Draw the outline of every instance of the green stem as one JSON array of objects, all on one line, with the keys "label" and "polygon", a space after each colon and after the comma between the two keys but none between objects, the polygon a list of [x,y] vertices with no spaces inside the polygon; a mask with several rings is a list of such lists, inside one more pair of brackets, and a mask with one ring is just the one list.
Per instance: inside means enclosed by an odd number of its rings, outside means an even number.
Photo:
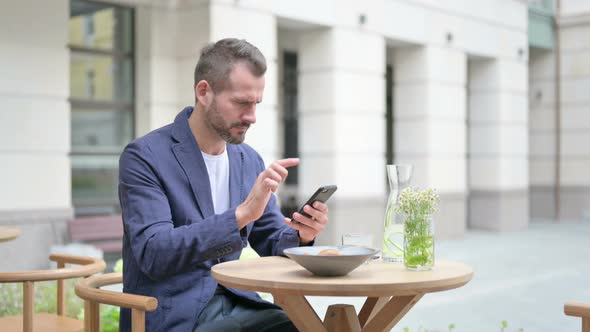
[{"label": "green stem", "polygon": [[392,245],[396,247],[396,248],[402,252],[404,252],[404,250],[401,246],[394,242],[389,239],[387,239],[387,242]]}]

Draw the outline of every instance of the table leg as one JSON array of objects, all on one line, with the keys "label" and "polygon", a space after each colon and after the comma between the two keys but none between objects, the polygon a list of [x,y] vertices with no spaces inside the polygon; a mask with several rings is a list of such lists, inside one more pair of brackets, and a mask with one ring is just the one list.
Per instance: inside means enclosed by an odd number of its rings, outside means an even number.
[{"label": "table leg", "polygon": [[327,332],[327,331],[322,321],[303,295],[289,295],[277,293],[272,293],[276,305],[277,304],[282,308],[300,332]]},{"label": "table leg", "polygon": [[383,307],[383,308],[376,313],[373,318],[368,321],[363,327],[362,332],[375,332],[390,331],[392,328],[415,304],[424,294],[417,294],[419,295],[401,296],[393,296]]},{"label": "table leg", "polygon": [[365,326],[367,322],[371,320],[383,307],[390,299],[392,297],[368,297],[360,311],[358,317],[361,327]]},{"label": "table leg", "polygon": [[357,318],[354,307],[350,305],[339,304],[329,306],[324,322],[318,316],[304,296],[300,295],[290,295],[273,293],[273,297],[277,305],[281,306],[300,332],[316,332],[348,331],[355,332],[359,331],[366,332],[377,332],[390,331],[424,294],[406,296],[384,297],[372,297],[368,298]]},{"label": "table leg", "polygon": [[356,332],[361,332],[361,326],[357,317],[355,309],[353,305],[343,304],[336,304],[329,306],[324,319],[324,325],[328,332],[341,332],[345,331]]}]

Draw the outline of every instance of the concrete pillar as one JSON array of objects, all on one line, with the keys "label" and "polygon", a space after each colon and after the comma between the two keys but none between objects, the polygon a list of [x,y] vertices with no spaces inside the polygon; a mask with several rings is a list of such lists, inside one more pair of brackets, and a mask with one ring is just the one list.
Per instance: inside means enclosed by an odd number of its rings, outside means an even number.
[{"label": "concrete pillar", "polygon": [[268,0],[252,2],[219,1],[211,1],[210,6],[209,39],[213,41],[228,37],[243,38],[259,48],[265,56],[267,61],[266,84],[262,103],[257,106],[257,122],[248,132],[246,142],[252,146],[260,153],[267,164],[281,157],[279,134],[280,117],[278,111],[278,68],[277,27],[276,18],[271,11],[272,2]]},{"label": "concrete pillar", "polygon": [[556,87],[555,80],[555,57],[553,51],[536,49],[531,48],[529,59],[529,145],[530,211],[531,221],[545,221],[554,219],[556,210],[555,197],[556,137],[555,138],[556,122],[555,91]]},{"label": "concrete pillar", "polygon": [[257,122],[248,133],[246,142],[250,144],[260,152],[268,164],[279,157],[278,141],[267,137],[278,137],[277,130],[279,123],[277,112],[277,71],[276,20],[270,10],[270,1],[246,3],[237,3],[220,0],[210,1],[188,1],[180,3],[152,3],[148,5],[139,4],[136,8],[137,25],[137,136],[143,135],[152,130],[172,122],[177,113],[184,107],[194,105],[194,70],[202,48],[208,43],[229,37],[244,38],[259,48],[267,58],[266,86],[263,102],[257,107]]},{"label": "concrete pillar", "polygon": [[[2,68],[0,79],[0,166],[0,225],[16,225],[22,229],[21,237],[10,243],[3,245],[1,258],[3,268],[19,269],[47,267],[50,245],[63,242],[65,220],[72,216],[70,164],[69,155],[70,141],[69,68],[68,34],[67,29],[69,5],[67,0],[44,2],[25,0],[25,1],[0,1],[2,27],[0,34],[0,61]],[[36,251],[24,250],[34,243]]]},{"label": "concrete pillar", "polygon": [[380,245],[384,208],[386,180],[384,150],[385,125],[383,121],[385,110],[384,74],[385,70],[385,43],[383,37],[352,28],[333,28],[301,32],[300,38],[299,57],[300,76],[298,89],[300,98],[300,146],[301,158],[299,195],[302,201],[322,184],[337,184],[339,189],[330,202],[331,225],[318,240],[319,243],[333,244],[340,243],[342,234],[353,232],[374,234],[374,245]]},{"label": "concrete pillar", "polygon": [[136,124],[136,135],[141,136],[152,130],[171,123],[183,107],[194,105],[193,79],[195,67],[198,59],[199,51],[209,40],[209,7],[207,3],[186,2],[181,5],[173,6],[164,2],[141,5],[136,6]]},{"label": "concrete pillar", "polygon": [[441,197],[440,210],[434,217],[436,225],[436,237],[441,238],[461,237],[464,233],[466,225],[466,124],[466,55],[462,51],[443,47],[428,46],[395,49],[393,53],[394,73],[394,163],[403,164],[409,163],[415,165],[411,184],[423,189],[429,187],[437,189]]},{"label": "concrete pillar", "polygon": [[469,180],[470,190],[469,223],[470,227],[491,230],[504,231],[525,229],[528,225],[529,217],[529,207],[528,188],[529,184],[528,165],[528,132],[527,65],[525,61],[504,59],[500,60],[472,60],[469,69],[469,121],[470,125],[469,136]]},{"label": "concrete pillar", "polygon": [[590,23],[590,2],[578,0],[564,1],[559,26],[561,61],[560,72],[561,95],[560,108],[561,125],[560,132],[561,136],[560,161],[560,199],[559,218],[565,220],[579,220],[583,218],[590,219],[590,177],[588,173],[590,166],[590,150],[587,144],[590,139],[590,45]]}]

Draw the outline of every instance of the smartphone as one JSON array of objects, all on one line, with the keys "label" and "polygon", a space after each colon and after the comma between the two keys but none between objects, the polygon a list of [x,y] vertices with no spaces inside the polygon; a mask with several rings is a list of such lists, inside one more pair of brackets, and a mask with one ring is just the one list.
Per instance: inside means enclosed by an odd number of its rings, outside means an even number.
[{"label": "smartphone", "polygon": [[[325,204],[328,200],[334,193],[337,189],[337,185],[325,185],[318,188],[314,194],[305,202],[297,212],[311,219],[310,215],[303,211],[303,206],[308,205],[312,206],[315,201],[319,201]],[[293,222],[297,222],[295,219]]]}]

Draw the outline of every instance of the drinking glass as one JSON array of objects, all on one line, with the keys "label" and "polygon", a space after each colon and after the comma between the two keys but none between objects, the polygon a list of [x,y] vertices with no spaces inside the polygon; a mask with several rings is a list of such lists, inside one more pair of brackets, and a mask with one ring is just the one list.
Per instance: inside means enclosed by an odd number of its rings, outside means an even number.
[{"label": "drinking glass", "polygon": [[[342,235],[342,245],[346,245],[364,247],[373,248],[373,237],[371,234],[353,233],[346,233]],[[373,258],[374,259],[378,258],[380,254],[376,254]],[[369,263],[372,260],[370,259],[366,261],[365,260],[365,264]]]}]

